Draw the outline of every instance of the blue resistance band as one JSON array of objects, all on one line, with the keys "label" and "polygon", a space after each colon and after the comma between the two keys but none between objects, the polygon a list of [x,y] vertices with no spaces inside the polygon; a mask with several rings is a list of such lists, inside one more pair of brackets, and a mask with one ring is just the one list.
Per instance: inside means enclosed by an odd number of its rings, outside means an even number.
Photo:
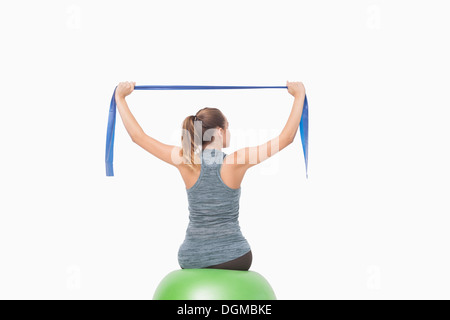
[{"label": "blue resistance band", "polygon": [[[147,85],[145,86],[135,86],[133,90],[212,90],[235,89],[287,89],[287,86],[200,86],[178,85]],[[114,137],[115,136],[116,108],[115,92],[114,90],[110,105],[107,130],[106,147],[105,157],[106,171],[106,176],[114,176],[113,163]],[[307,98],[305,95],[304,105],[299,128],[305,162],[306,176],[308,179],[308,123],[309,125],[308,116],[308,103]]]}]

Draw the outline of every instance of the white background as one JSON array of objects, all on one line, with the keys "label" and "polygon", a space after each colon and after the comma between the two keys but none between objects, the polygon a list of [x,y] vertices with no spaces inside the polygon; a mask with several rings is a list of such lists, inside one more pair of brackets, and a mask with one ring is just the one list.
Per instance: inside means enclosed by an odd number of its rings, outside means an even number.
[{"label": "white background", "polygon": [[[262,274],[272,285],[279,299],[417,299],[450,298],[449,207],[449,88],[448,1],[353,0],[341,1],[55,1],[2,1],[0,5],[1,48],[0,187],[0,299],[151,299],[158,282],[170,271],[178,269],[177,252],[188,223],[186,188],[177,170],[142,150],[129,139],[118,114],[115,151],[115,177],[105,177],[104,154],[109,103],[115,85],[121,81],[135,81],[139,84],[232,85],[285,85],[287,81],[304,81],[310,105],[310,176],[306,181],[299,135],[291,146],[259,166],[249,170],[242,184],[240,225],[254,252],[253,270]],[[206,106],[220,108],[229,120],[233,143],[226,153],[270,139],[283,129],[294,100],[285,90],[246,90],[240,91],[135,92],[128,99],[130,107],[146,133],[165,143],[179,145],[182,119]]]}]

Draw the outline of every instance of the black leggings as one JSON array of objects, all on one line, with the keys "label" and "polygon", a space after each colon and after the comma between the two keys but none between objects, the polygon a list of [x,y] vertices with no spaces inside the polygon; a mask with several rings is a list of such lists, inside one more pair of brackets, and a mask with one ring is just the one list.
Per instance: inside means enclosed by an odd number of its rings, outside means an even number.
[{"label": "black leggings", "polygon": [[249,252],[242,256],[230,261],[220,264],[212,266],[207,267],[207,268],[220,269],[237,270],[242,271],[247,271],[250,269],[252,262],[252,253],[250,250]]}]

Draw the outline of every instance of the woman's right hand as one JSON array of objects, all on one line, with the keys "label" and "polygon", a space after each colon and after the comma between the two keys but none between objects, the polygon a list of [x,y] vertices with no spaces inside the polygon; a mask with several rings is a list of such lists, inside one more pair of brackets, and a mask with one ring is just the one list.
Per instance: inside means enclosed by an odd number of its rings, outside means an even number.
[{"label": "woman's right hand", "polygon": [[305,94],[305,88],[302,82],[291,82],[287,81],[288,93],[297,98],[298,97],[303,97]]}]

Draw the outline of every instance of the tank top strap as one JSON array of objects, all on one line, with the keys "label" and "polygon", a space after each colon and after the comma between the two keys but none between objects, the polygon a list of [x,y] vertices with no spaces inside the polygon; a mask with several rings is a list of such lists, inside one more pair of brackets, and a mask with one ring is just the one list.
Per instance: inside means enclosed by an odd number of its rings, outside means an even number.
[{"label": "tank top strap", "polygon": [[220,168],[226,155],[225,153],[220,150],[216,149],[206,149],[202,151],[202,166],[205,165],[205,167],[210,168]]}]

